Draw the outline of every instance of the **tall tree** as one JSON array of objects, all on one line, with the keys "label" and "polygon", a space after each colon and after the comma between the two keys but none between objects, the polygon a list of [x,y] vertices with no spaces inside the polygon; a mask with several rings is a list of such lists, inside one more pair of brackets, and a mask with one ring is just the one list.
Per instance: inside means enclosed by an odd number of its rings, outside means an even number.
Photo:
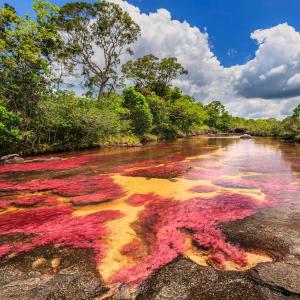
[{"label": "tall tree", "polygon": [[204,107],[207,113],[208,117],[205,123],[210,127],[224,131],[228,130],[229,129],[230,121],[230,116],[228,112],[226,110],[223,104],[219,101],[212,101],[212,102],[208,104]]},{"label": "tall tree", "polygon": [[166,58],[160,59],[151,54],[138,58],[138,59],[134,61],[130,60],[122,66],[122,70],[125,76],[129,79],[133,81],[137,89],[142,90],[143,88],[147,88],[153,91],[159,96],[163,96],[166,90],[174,79],[181,75],[187,74],[188,73],[181,64],[177,62],[177,58],[173,57]]},{"label": "tall tree", "polygon": [[106,90],[114,90],[120,82],[120,77],[117,71],[121,55],[127,53],[132,54],[132,50],[128,46],[136,41],[140,33],[140,28],[132,19],[127,12],[123,11],[118,4],[102,1],[91,4],[84,2],[75,2],[66,4],[61,8],[57,22],[62,32],[64,38],[65,44],[59,58],[66,61],[67,68],[71,73],[79,69],[84,78],[84,85],[92,92],[97,92],[99,99]]},{"label": "tall tree", "polygon": [[55,27],[51,24],[50,20],[55,15],[57,8],[49,3],[36,0],[34,3],[34,9],[36,13],[36,19],[32,21],[28,15],[24,18],[18,16],[14,8],[8,4],[4,4],[0,9],[0,99],[8,108],[21,115],[23,120],[23,124],[26,128],[30,125],[31,119],[36,113],[37,104],[41,99],[49,87],[51,55],[59,42],[60,37]]}]

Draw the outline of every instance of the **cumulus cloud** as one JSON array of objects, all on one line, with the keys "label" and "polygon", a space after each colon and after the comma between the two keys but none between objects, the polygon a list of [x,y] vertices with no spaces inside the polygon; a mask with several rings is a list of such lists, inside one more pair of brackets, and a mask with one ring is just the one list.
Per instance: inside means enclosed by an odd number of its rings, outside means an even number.
[{"label": "cumulus cloud", "polygon": [[248,98],[280,99],[296,97],[300,95],[300,34],[291,26],[286,23],[267,29],[261,30],[257,30],[251,34],[251,38],[257,41],[258,47],[255,57],[244,65],[237,66],[232,69],[235,74],[234,88],[237,93],[242,96]]},{"label": "cumulus cloud", "polygon": [[226,69],[214,54],[209,42],[209,36],[205,28],[202,32],[198,27],[193,27],[186,21],[181,22],[173,19],[169,11],[163,8],[148,14],[142,13],[138,7],[134,6],[123,0],[111,0],[125,9],[141,27],[141,37],[133,46],[134,54],[131,58],[127,56],[123,57],[122,62],[151,53],[161,58],[171,56],[175,56],[182,65],[188,70],[189,74],[178,79],[173,82],[187,93],[206,103],[213,100],[217,99],[226,104],[231,113],[248,117],[276,117],[280,118],[290,113],[293,107],[300,103],[300,34],[291,26],[286,23],[270,28],[256,30],[250,36],[256,42],[258,47],[254,58],[242,65],[237,65]]}]

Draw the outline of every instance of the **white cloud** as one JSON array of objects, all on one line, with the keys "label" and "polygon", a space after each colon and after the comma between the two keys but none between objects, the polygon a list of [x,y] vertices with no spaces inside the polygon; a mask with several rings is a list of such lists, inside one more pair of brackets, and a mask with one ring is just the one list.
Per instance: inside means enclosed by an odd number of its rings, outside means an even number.
[{"label": "white cloud", "polygon": [[231,69],[236,73],[234,84],[234,88],[237,93],[246,98],[255,98],[259,97],[265,99],[283,99],[296,97],[300,95],[300,84],[288,84],[288,82],[293,83],[292,77],[300,71],[300,34],[291,26],[286,23],[267,29],[261,30],[257,30],[251,34],[251,38],[257,41],[258,47],[255,58],[243,65],[236,66]]},{"label": "white cloud", "polygon": [[[173,19],[169,11],[162,8],[149,14],[142,13],[140,9],[122,0],[111,0],[126,10],[141,27],[141,37],[133,46],[134,54],[133,59],[151,53],[159,57],[175,56],[182,65],[189,71],[188,75],[173,82],[187,93],[196,97],[201,101],[206,102],[217,99],[225,103],[231,113],[249,117],[282,117],[290,113],[292,107],[300,102],[300,34],[291,26],[286,23],[270,28],[255,30],[250,37],[257,42],[258,48],[253,58],[244,64],[226,68],[221,64],[213,52],[206,29],[202,31],[198,27],[193,27],[186,21],[181,22]],[[123,56],[123,62],[130,58]]]},{"label": "white cloud", "polygon": [[287,82],[288,87],[289,86],[296,87],[300,88],[300,73],[296,73],[296,74],[289,78]]}]

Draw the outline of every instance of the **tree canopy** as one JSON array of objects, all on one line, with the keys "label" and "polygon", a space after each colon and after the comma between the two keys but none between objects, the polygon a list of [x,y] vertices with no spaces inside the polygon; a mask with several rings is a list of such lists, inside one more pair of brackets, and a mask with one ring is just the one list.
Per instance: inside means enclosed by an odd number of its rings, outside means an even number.
[{"label": "tree canopy", "polygon": [[78,70],[84,78],[84,85],[92,94],[96,93],[99,99],[106,90],[111,91],[118,87],[122,81],[120,76],[117,71],[117,68],[120,63],[120,58],[124,53],[133,54],[129,46],[137,39],[140,33],[140,28],[132,19],[127,12],[123,11],[119,5],[114,3],[102,1],[91,4],[86,2],[69,2],[60,9],[56,22],[63,34],[64,40],[64,44],[61,50],[59,57],[64,63],[70,73]]},{"label": "tree canopy", "polygon": [[179,76],[183,75],[188,73],[181,64],[177,62],[177,58],[171,57],[160,59],[151,54],[141,57],[136,60],[131,60],[126,63],[122,65],[122,72],[124,73],[125,77],[133,81],[137,89],[142,90],[146,88],[160,96],[164,96],[166,93],[168,87],[170,87],[171,82]]}]

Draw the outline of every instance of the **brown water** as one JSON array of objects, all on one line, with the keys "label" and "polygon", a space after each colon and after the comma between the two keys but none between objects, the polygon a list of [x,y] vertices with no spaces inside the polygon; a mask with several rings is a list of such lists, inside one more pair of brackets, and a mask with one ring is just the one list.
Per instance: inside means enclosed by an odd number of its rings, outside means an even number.
[{"label": "brown water", "polygon": [[[94,253],[95,263],[102,278],[107,284],[116,284],[125,283],[134,285],[146,279],[154,272],[180,255],[188,257],[200,265],[212,265],[216,268],[242,271],[264,261],[272,261],[271,257],[258,249],[244,249],[227,241],[219,229],[220,224],[246,218],[265,208],[299,205],[300,187],[300,146],[269,139],[241,140],[237,138],[194,138],[180,140],[173,142],[148,145],[141,148],[121,148],[76,152],[60,155],[63,160],[47,162],[34,162],[18,165],[0,167],[0,236],[5,241],[0,243],[0,255],[5,258],[24,252],[30,252],[43,245],[55,245],[59,247],[84,248],[92,249]],[[60,268],[58,260],[54,268]]]}]

